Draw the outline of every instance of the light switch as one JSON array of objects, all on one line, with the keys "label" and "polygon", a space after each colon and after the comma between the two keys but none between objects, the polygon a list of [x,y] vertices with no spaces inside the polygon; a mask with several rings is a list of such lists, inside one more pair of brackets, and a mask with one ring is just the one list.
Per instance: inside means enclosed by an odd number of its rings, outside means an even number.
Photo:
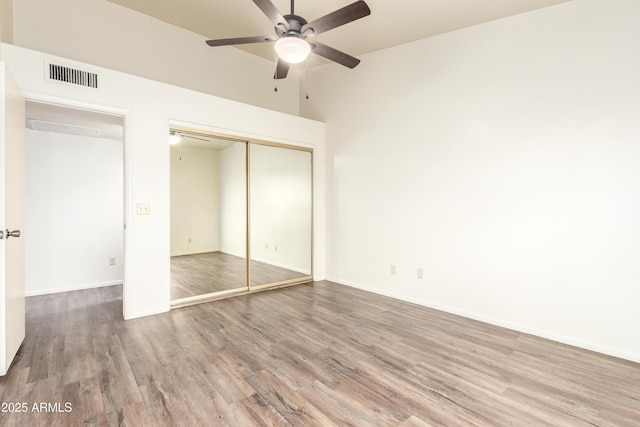
[{"label": "light switch", "polygon": [[137,206],[137,214],[140,215],[150,215],[150,204],[148,203],[138,203]]}]

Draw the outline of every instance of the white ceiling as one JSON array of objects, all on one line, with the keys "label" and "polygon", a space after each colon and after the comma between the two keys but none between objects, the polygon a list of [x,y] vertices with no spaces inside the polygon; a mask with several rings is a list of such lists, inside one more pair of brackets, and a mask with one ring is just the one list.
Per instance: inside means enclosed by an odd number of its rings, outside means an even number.
[{"label": "white ceiling", "polygon": [[[354,56],[398,45],[493,20],[572,0],[365,0],[372,11],[371,15],[317,36],[319,41]],[[112,2],[199,34],[209,39],[270,35],[274,33],[273,25],[251,0],[107,0]],[[34,102],[28,102],[27,107],[27,127],[46,127],[47,123],[33,123],[36,121],[87,127],[89,132],[99,129],[102,138],[123,139],[123,124],[122,117]],[[295,4],[295,13],[311,21],[349,4],[356,0],[297,0]],[[266,58],[275,60],[272,43],[263,43],[238,47]],[[290,13],[290,0],[271,0],[283,15]],[[324,62],[314,59],[309,66]],[[197,144],[193,139],[190,144]]]},{"label": "white ceiling", "polygon": [[[402,44],[462,28],[564,2],[569,0],[365,0],[373,13],[369,16],[317,36],[319,41],[354,56]],[[274,28],[268,19],[251,0],[108,0],[118,4],[202,35],[210,39],[270,35],[274,34]],[[295,13],[311,21],[349,4],[356,0],[297,0],[295,4]],[[271,42],[237,47],[269,59],[275,58]],[[290,0],[271,0],[283,15],[290,13]]]}]

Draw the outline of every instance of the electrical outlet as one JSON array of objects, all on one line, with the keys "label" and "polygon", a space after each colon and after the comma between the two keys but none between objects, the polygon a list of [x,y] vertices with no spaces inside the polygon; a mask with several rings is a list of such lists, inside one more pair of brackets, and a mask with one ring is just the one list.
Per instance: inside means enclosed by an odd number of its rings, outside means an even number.
[{"label": "electrical outlet", "polygon": [[137,214],[140,215],[150,215],[150,204],[148,203],[138,203],[137,206]]},{"label": "electrical outlet", "polygon": [[109,257],[109,265],[116,265],[116,257]]},{"label": "electrical outlet", "polygon": [[277,252],[278,250],[278,245],[275,245],[274,247],[274,251]]},{"label": "electrical outlet", "polygon": [[188,243],[191,244],[192,243],[192,239],[190,238],[188,238]]},{"label": "electrical outlet", "polygon": [[418,268],[417,271],[417,278],[419,279],[423,279],[423,270],[422,268]]},{"label": "electrical outlet", "polygon": [[396,273],[396,267],[395,265],[391,265],[390,268],[390,273],[391,275],[395,275]]}]

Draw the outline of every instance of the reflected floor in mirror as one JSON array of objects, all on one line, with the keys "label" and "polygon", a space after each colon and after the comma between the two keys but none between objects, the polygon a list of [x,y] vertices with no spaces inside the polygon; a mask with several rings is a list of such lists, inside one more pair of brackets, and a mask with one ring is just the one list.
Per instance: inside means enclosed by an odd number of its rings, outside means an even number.
[{"label": "reflected floor in mirror", "polygon": [[[199,254],[176,256],[171,257],[171,299],[173,300],[215,292],[233,289],[241,289],[246,287],[246,259],[244,258],[220,252],[210,252]],[[298,272],[251,260],[252,284],[264,284],[298,278],[306,275]]]}]

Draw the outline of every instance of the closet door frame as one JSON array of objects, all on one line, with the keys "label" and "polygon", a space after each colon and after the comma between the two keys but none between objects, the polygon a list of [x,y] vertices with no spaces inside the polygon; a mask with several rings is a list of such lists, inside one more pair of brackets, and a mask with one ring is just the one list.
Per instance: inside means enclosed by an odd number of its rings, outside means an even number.
[{"label": "closet door frame", "polygon": [[[306,283],[313,281],[314,269],[314,205],[315,201],[314,190],[313,149],[309,147],[300,146],[251,138],[244,138],[227,134],[180,126],[171,125],[169,130],[178,132],[230,140],[246,144],[246,159],[245,166],[246,188],[245,194],[246,200],[246,211],[245,215],[246,225],[246,240],[245,244],[246,258],[246,290],[239,288],[225,290],[183,298],[171,301],[171,309],[179,308],[253,293],[265,290],[274,289]],[[310,258],[311,274],[297,278],[251,286],[251,187],[250,183],[251,173],[251,145],[261,145],[306,152],[310,153],[310,194],[311,198],[310,209]]]}]

